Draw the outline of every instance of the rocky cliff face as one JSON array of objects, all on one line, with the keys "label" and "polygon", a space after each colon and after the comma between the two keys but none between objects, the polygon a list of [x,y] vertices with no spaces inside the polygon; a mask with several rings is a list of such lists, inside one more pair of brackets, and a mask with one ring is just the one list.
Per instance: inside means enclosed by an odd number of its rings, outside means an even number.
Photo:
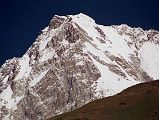
[{"label": "rocky cliff face", "polygon": [[83,14],[77,14],[79,15],[58,16],[54,16],[48,27],[45,28],[25,54],[20,58],[14,58],[5,62],[0,69],[0,119],[5,120],[44,120],[61,113],[75,109],[93,100],[107,96],[112,96],[126,88],[135,84],[148,81],[159,79],[159,70],[158,72],[159,64],[159,32],[154,30],[145,31],[140,28],[132,28],[126,25],[112,26],[104,26],[96,24],[93,19]]}]

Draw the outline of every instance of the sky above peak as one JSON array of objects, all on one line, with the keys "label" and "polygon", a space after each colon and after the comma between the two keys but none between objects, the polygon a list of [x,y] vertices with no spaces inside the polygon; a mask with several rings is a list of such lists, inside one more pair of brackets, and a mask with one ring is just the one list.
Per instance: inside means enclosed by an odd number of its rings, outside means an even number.
[{"label": "sky above peak", "polygon": [[6,61],[4,60],[10,59],[14,57],[21,57],[27,50],[35,40],[39,34],[41,30],[47,26],[54,15],[73,15],[83,13],[93,18],[98,24],[109,25],[113,25],[126,24],[133,27],[140,27],[144,29],[154,29],[159,30],[159,13],[158,15],[159,8],[159,4],[158,0],[84,0],[56,0],[58,1],[52,0],[0,0],[0,34],[1,38],[0,51],[0,66]]}]

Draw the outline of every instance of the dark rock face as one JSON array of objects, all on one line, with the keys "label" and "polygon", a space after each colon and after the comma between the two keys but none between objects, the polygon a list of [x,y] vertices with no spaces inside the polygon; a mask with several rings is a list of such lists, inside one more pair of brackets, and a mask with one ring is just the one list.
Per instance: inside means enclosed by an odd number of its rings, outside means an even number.
[{"label": "dark rock face", "polygon": [[57,28],[63,23],[65,19],[58,16],[54,16],[50,23],[49,27],[51,28],[49,29],[56,29]]},{"label": "dark rock face", "polygon": [[[128,87],[138,83],[153,80],[152,76],[146,73],[141,66],[140,49],[145,42],[149,41],[151,37],[155,41],[159,41],[158,37],[154,38],[158,33],[149,35],[149,39],[139,39],[144,34],[148,34],[144,31],[139,29],[136,33],[131,31],[128,26],[114,26],[104,28],[94,23],[92,19],[85,15],[81,14],[76,16],[68,16],[64,17],[58,16],[54,16],[50,23],[49,27],[45,28],[22,58],[14,58],[8,61],[0,68],[0,108],[1,106],[0,114],[0,118],[6,120],[44,120],[51,117],[77,108],[93,100],[103,97],[113,95]],[[121,38],[121,42],[124,42],[127,47],[133,51],[126,58],[123,53],[118,52],[119,48],[113,47],[113,41],[116,36],[112,39],[109,35],[112,30],[117,36],[126,35],[130,36],[133,41],[127,41]],[[120,86],[113,87],[114,83]],[[88,33],[92,31],[92,34]],[[113,53],[110,51],[116,51]],[[100,47],[106,45],[102,48]]]}]

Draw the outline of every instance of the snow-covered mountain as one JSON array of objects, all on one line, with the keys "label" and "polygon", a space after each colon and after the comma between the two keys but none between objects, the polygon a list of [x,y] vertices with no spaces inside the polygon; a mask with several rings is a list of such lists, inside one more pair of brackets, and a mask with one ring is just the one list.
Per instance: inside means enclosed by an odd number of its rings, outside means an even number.
[{"label": "snow-covered mountain", "polygon": [[93,100],[108,96],[112,96],[130,86],[143,82],[159,79],[159,32],[154,30],[145,31],[140,28],[132,28],[126,25],[119,25],[105,26],[96,24],[94,20],[86,15],[82,14],[77,15],[59,16],[55,15],[50,22],[49,26],[45,28],[25,54],[20,58],[14,58],[6,61],[0,69],[0,119],[5,120],[44,120],[61,113],[75,109]]}]

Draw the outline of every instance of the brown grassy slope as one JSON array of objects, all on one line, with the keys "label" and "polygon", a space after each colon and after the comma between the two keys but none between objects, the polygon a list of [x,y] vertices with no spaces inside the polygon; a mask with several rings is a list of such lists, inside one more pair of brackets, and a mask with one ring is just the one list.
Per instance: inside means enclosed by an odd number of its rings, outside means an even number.
[{"label": "brown grassy slope", "polygon": [[48,120],[159,120],[159,81],[154,81],[152,82],[144,83],[133,86],[114,96],[105,98],[98,100],[92,102],[82,107],[71,112],[66,113],[55,117]]}]

